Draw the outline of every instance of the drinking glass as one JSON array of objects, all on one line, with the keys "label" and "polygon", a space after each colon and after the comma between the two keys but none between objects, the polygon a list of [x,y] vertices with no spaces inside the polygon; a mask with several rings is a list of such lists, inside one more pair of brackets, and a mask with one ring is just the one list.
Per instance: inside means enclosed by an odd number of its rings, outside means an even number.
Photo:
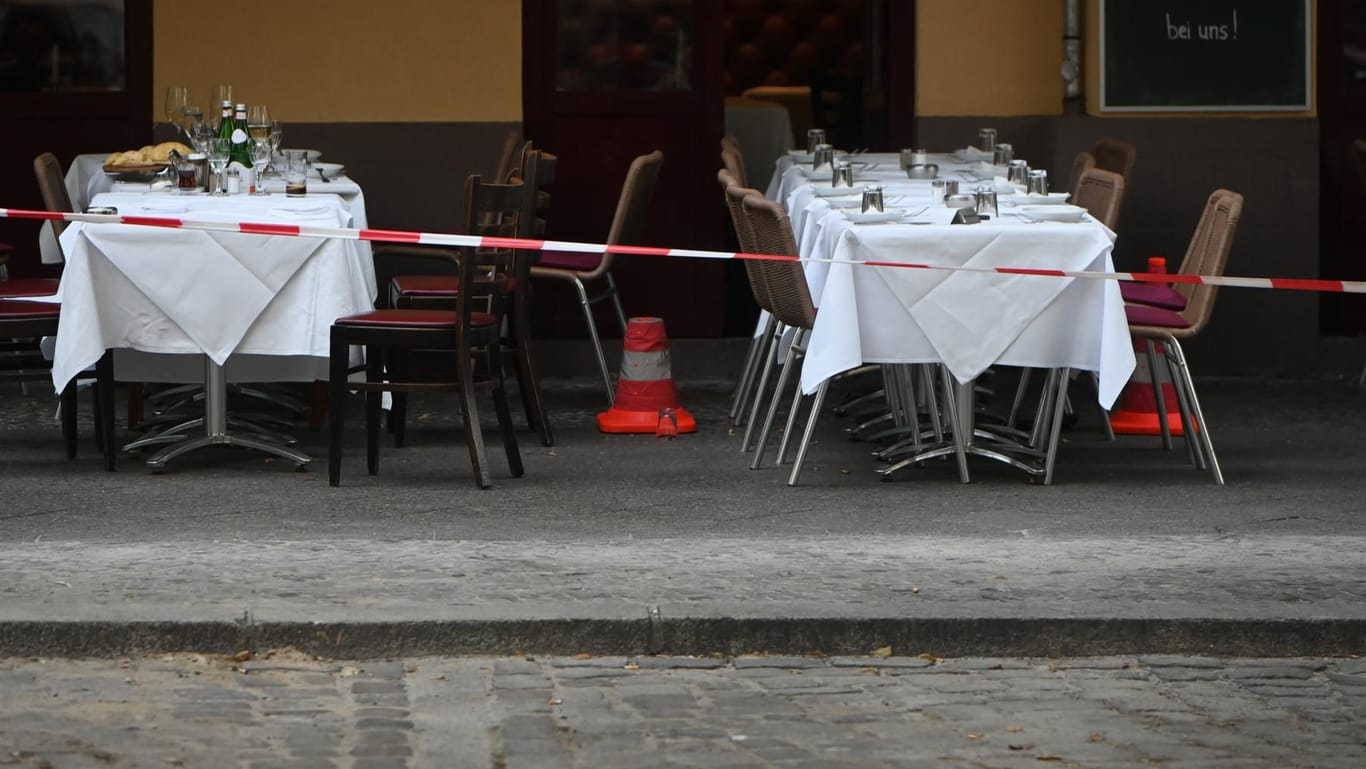
[{"label": "drinking glass", "polygon": [[264,138],[253,138],[251,149],[251,158],[254,177],[254,188],[252,194],[261,195],[268,195],[264,183],[264,172],[271,159],[272,151],[271,144],[268,136]]},{"label": "drinking glass", "polygon": [[307,191],[307,178],[309,167],[307,152],[301,150],[290,150],[285,152],[285,166],[284,171],[286,195],[290,197],[297,197],[304,196]]},{"label": "drinking glass", "polygon": [[166,89],[165,104],[165,114],[167,122],[173,126],[183,129],[184,110],[188,102],[188,88],[183,86],[170,86]]},{"label": "drinking glass", "polygon": [[224,101],[232,102],[233,87],[228,84],[217,83],[211,87],[211,100],[208,109],[209,119],[216,133],[220,126],[222,105]]},{"label": "drinking glass", "polygon": [[225,170],[229,162],[231,147],[230,139],[216,138],[211,141],[208,156],[209,163],[216,179],[215,187],[211,195],[220,196],[226,195],[226,179]]},{"label": "drinking glass", "polygon": [[272,158],[268,173],[277,174],[278,172],[274,165],[274,156],[278,155],[280,150],[283,138],[283,127],[279,120],[273,118],[270,122],[269,138],[272,151]]},{"label": "drinking glass", "polygon": [[217,138],[217,134],[210,123],[201,119],[194,125],[190,136],[191,144],[196,152],[207,156],[210,152],[212,141]]},{"label": "drinking glass", "polygon": [[195,133],[203,122],[203,109],[196,105],[187,104],[182,108],[179,123],[181,129],[192,144]]}]

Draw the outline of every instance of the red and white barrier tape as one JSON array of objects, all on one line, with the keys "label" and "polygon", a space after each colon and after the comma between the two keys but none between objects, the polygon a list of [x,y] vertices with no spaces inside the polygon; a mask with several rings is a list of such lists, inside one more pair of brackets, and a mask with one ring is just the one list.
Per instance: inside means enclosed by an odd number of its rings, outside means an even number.
[{"label": "red and white barrier tape", "polygon": [[373,229],[364,229],[271,223],[195,221],[181,218],[56,212],[0,208],[0,218],[8,218],[115,224],[296,237],[333,238],[385,243],[413,244],[456,247],[485,247],[580,253],[718,259],[741,259],[815,262],[883,267],[1050,277],[1112,280],[1145,283],[1202,285],[1341,293],[1366,293],[1366,282],[1332,280],[1214,276],[1161,273],[1080,271],[1002,267],[974,267],[897,262],[818,259],[750,253],[605,244]]}]

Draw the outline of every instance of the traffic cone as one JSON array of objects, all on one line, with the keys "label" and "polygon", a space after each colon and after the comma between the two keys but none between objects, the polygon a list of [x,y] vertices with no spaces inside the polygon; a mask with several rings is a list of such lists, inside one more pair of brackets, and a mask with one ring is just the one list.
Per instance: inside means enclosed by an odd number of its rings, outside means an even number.
[{"label": "traffic cone", "polygon": [[618,381],[614,405],[607,411],[597,415],[598,428],[605,433],[653,433],[665,438],[680,433],[691,433],[696,431],[696,421],[678,402],[675,386],[671,374],[671,361],[667,336],[662,318],[630,318],[626,332],[622,367]]},{"label": "traffic cone", "polygon": [[[1110,421],[1114,434],[1160,436],[1161,430],[1156,399],[1151,385],[1153,374],[1149,369],[1145,342],[1135,340],[1136,364],[1133,375],[1121,394],[1119,407],[1110,414]],[[1166,418],[1170,436],[1184,436],[1175,387],[1165,372],[1159,370],[1158,375],[1166,409]],[[1165,354],[1162,343],[1155,343],[1159,358]]]}]

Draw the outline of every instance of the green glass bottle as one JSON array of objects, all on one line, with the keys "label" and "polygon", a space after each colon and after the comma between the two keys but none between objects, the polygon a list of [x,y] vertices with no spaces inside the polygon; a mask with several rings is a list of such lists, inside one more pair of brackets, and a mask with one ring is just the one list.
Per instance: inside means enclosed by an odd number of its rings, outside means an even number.
[{"label": "green glass bottle", "polygon": [[247,125],[246,104],[238,103],[232,122],[232,129],[229,136],[231,142],[230,163],[239,163],[245,169],[250,169],[252,165]]}]

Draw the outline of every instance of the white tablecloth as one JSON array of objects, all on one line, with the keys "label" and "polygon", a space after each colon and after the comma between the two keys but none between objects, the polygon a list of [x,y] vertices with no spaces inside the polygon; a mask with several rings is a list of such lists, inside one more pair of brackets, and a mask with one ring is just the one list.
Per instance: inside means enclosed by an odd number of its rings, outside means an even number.
[{"label": "white tablecloth", "polygon": [[[146,191],[150,185],[121,183],[103,171],[103,163],[110,153],[78,154],[64,176],[66,190],[75,211],[84,211],[98,194],[113,191]],[[363,195],[360,186],[344,176],[327,183],[314,179],[309,180],[309,192],[330,193],[340,196],[345,207],[352,215],[355,227],[362,228],[367,227]],[[40,230],[39,243],[41,261],[45,264],[59,264],[63,262],[63,254],[49,222],[44,222]],[[266,189],[283,192],[283,181],[270,180]]]},{"label": "white tablecloth", "polygon": [[[865,266],[861,262],[874,261],[979,267],[1012,267],[1113,271],[1111,256],[1114,234],[1092,219],[1081,223],[1027,223],[1008,214],[976,225],[947,225],[952,211],[934,206],[911,219],[924,224],[853,224],[833,206],[849,202],[815,196],[801,168],[785,160],[769,192],[788,205],[801,255],[812,260],[806,275],[819,310],[802,370],[802,388],[811,393],[828,377],[866,362],[889,363],[943,362],[964,383],[994,364],[1049,368],[1068,367],[1099,372],[1101,404],[1109,408],[1128,379],[1135,362],[1118,283],[1109,281]],[[929,205],[929,181],[908,180],[893,156],[868,156],[863,160],[880,166],[863,174],[866,183],[883,184],[887,205],[914,211]],[[941,176],[960,179],[965,192],[977,186],[947,156],[935,158],[941,165]]]},{"label": "white tablecloth", "polygon": [[[231,378],[234,363],[253,372],[251,379],[280,381],[325,378],[331,324],[336,317],[370,309],[377,289],[369,244],[351,240],[241,234],[142,226],[73,223],[62,235],[61,246],[67,258],[61,284],[62,314],[54,353],[53,382],[59,391],[70,378],[93,364],[109,348],[124,348],[157,355],[139,362],[155,368],[132,374],[122,368],[128,359],[116,358],[120,377],[157,381],[202,380],[201,353],[227,365]],[[116,207],[124,215],[166,216],[199,221],[244,221],[355,227],[363,209],[358,193],[350,206],[336,194],[313,194],[299,199],[281,195],[216,197],[153,192],[103,192],[89,202]]]}]

